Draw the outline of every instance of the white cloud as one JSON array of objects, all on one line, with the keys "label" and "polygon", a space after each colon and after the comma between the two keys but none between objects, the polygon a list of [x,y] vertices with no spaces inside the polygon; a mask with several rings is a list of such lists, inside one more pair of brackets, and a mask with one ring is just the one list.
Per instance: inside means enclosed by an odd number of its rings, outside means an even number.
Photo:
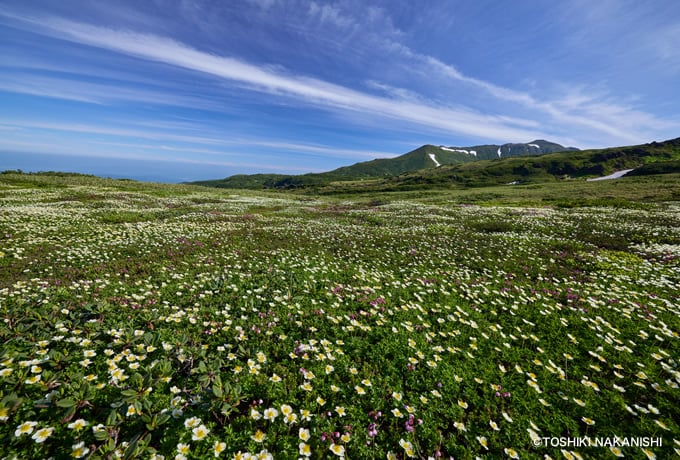
[{"label": "white cloud", "polygon": [[274,70],[269,67],[257,66],[235,58],[220,56],[200,51],[171,39],[155,35],[116,30],[55,18],[22,18],[24,22],[31,23],[36,30],[45,34],[139,58],[171,65],[228,80],[251,90],[277,96],[292,98],[298,103],[305,103],[332,111],[352,111],[422,126],[442,132],[470,135],[482,138],[493,139],[521,140],[544,134],[532,130],[527,130],[528,120],[506,116],[485,115],[465,108],[420,103],[394,98],[381,97],[317,79]]},{"label": "white cloud", "polygon": [[[579,137],[584,141],[590,141],[592,147],[604,147],[612,142],[633,143],[648,140],[657,132],[667,130],[680,129],[680,123],[661,119],[653,115],[609,99],[599,90],[588,93],[582,86],[572,87],[562,85],[561,91],[563,96],[554,99],[538,100],[528,93],[502,87],[486,81],[467,76],[454,67],[433,57],[416,53],[403,45],[393,44],[392,49],[397,51],[402,55],[424,66],[424,73],[437,74],[461,82],[486,93],[501,101],[514,103],[524,108],[542,113],[561,127],[562,133],[571,129],[577,133],[561,136],[562,140]],[[524,125],[538,128],[538,123],[534,121]],[[680,53],[673,49],[670,53],[676,53],[680,59]]]},{"label": "white cloud", "polygon": [[650,35],[647,46],[661,62],[664,66],[673,73],[680,73],[680,22],[679,23],[663,28],[656,33]]},{"label": "white cloud", "polygon": [[6,126],[13,126],[21,129],[26,128],[87,134],[92,134],[153,140],[205,144],[214,145],[221,144],[223,141],[217,137],[194,136],[177,134],[148,130],[139,130],[127,128],[119,128],[107,126],[102,126],[80,123],[73,123],[46,121],[24,120],[0,120],[0,122]]},{"label": "white cloud", "polygon": [[[25,141],[38,137],[35,130],[52,132],[57,134],[74,133],[89,136],[80,140],[81,147],[83,142],[100,145],[130,147],[148,150],[156,150],[181,155],[194,153],[219,157],[239,156],[246,152],[275,152],[278,158],[282,152],[290,152],[300,155],[319,155],[325,157],[357,159],[362,158],[369,159],[394,156],[394,152],[387,152],[372,150],[337,148],[318,144],[293,142],[279,139],[245,138],[231,137],[223,140],[218,133],[214,133],[214,137],[180,134],[179,130],[191,132],[196,126],[190,123],[169,123],[165,122],[137,123],[150,128],[141,130],[124,127],[103,126],[95,124],[69,123],[38,120],[0,120],[0,130],[20,132],[22,135],[13,139],[6,137],[0,141],[0,148],[9,149],[29,146],[46,154],[54,149],[54,143],[37,143],[33,140]],[[276,165],[276,170],[301,171],[300,167],[290,168]],[[121,138],[121,141],[101,140],[100,136]],[[140,139],[149,143],[138,143]],[[85,151],[84,156],[90,155]],[[75,143],[70,143],[71,148]]]},{"label": "white cloud", "polygon": [[315,2],[310,2],[308,10],[308,14],[322,23],[329,24],[342,29],[355,26],[357,25],[352,18],[343,14],[340,9],[332,5],[323,3],[321,6]]},{"label": "white cloud", "polygon": [[[56,146],[52,143],[35,141],[3,140],[0,144],[0,148],[18,153],[31,154],[41,154],[61,157],[66,156],[105,159],[145,161],[186,164],[233,168],[249,168],[261,170],[280,172],[285,171],[291,174],[297,174],[305,172],[310,172],[310,168],[304,168],[261,162],[256,163],[239,161],[227,161],[216,159],[197,159],[193,154],[198,150],[192,149],[178,148],[163,149],[157,146],[118,143],[89,143],[74,149],[73,146]],[[112,147],[124,146],[142,148],[144,152],[125,153],[116,148],[109,150],[93,150],[90,144],[97,144]],[[187,156],[174,156],[168,155],[168,151],[181,154],[188,152]],[[149,153],[148,150],[160,150],[166,152],[159,154]]]},{"label": "white cloud", "polygon": [[265,10],[267,10],[271,8],[276,4],[276,0],[247,0],[249,3],[254,4],[261,8]]},{"label": "white cloud", "polygon": [[[54,17],[28,18],[12,17],[39,33],[149,61],[173,66],[228,81],[231,85],[278,98],[290,104],[311,106],[323,109],[337,116],[352,117],[355,122],[366,120],[397,123],[400,128],[449,135],[463,135],[494,141],[525,141],[540,137],[583,147],[591,147],[647,141],[664,132],[680,129],[680,122],[666,120],[609,96],[606,91],[563,86],[546,98],[539,98],[528,92],[504,87],[488,81],[466,75],[454,66],[426,54],[421,54],[398,42],[398,29],[382,38],[373,32],[364,32],[366,23],[377,19],[350,14],[336,6],[312,2],[308,8],[307,15],[347,31],[357,29],[371,46],[402,61],[404,67],[417,68],[424,74],[448,80],[473,93],[486,95],[491,102],[482,108],[486,113],[448,102],[434,102],[416,92],[373,80],[368,85],[370,93],[293,72],[281,67],[256,65],[240,59],[208,53],[169,38],[151,34],[101,27]],[[88,92],[62,92],[66,96],[97,100],[97,87]],[[678,56],[676,49],[666,49],[660,43],[657,48],[670,62]],[[382,9],[378,14],[380,22],[390,24]],[[198,99],[189,101],[185,99],[178,103],[200,104]],[[156,95],[147,91],[146,97],[152,102]],[[669,35],[675,37],[679,32],[670,28]]]},{"label": "white cloud", "polygon": [[223,112],[228,111],[226,104],[221,104],[213,99],[183,95],[175,88],[162,88],[158,90],[138,87],[131,87],[120,81],[112,83],[97,83],[46,76],[39,76],[21,73],[14,75],[6,73],[0,81],[0,90],[10,92],[96,104],[108,104],[118,102],[148,103],[158,105],[164,105],[188,107]]}]

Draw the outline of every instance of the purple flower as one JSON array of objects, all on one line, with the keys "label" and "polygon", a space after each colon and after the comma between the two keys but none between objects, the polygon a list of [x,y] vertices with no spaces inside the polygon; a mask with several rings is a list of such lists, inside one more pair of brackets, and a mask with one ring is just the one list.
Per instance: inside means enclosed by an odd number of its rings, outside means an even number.
[{"label": "purple flower", "polygon": [[407,432],[413,432],[415,429],[415,419],[413,414],[412,413],[409,417],[409,418],[405,423],[405,428]]},{"label": "purple flower", "polygon": [[375,423],[371,423],[368,427],[368,435],[371,437],[375,437],[377,434],[377,426]]}]

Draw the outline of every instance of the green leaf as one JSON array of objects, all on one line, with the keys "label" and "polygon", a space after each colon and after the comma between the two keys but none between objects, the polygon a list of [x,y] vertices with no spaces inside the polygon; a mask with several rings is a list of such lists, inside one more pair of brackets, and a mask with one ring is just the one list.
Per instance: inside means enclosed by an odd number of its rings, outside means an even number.
[{"label": "green leaf", "polygon": [[66,411],[63,418],[64,420],[68,420],[72,419],[76,412],[77,408],[75,405],[70,407],[66,410]]},{"label": "green leaf", "polygon": [[107,420],[106,425],[111,426],[112,426],[116,425],[118,418],[118,413],[116,410],[112,410],[107,418]]},{"label": "green leaf", "polygon": [[212,390],[213,394],[218,398],[222,398],[223,396],[223,392],[221,387],[217,385],[213,385]]},{"label": "green leaf", "polygon": [[134,458],[137,448],[140,436],[139,434],[135,435],[129,444],[124,454],[124,460],[128,460],[132,458]]},{"label": "green leaf", "polygon": [[[109,452],[114,451],[116,447],[115,442],[113,438],[109,438],[109,439],[106,445],[107,449]],[[103,433],[106,435],[108,434],[105,432],[99,432],[100,434]]]},{"label": "green leaf", "polygon": [[163,413],[157,417],[157,421],[155,425],[160,426],[164,424],[170,419],[170,415],[166,414],[168,413]]},{"label": "green leaf", "polygon": [[221,413],[226,416],[227,416],[234,411],[234,407],[231,405],[227,403],[224,403],[221,409]]},{"label": "green leaf", "polygon": [[144,379],[142,375],[139,373],[134,373],[130,378],[130,385],[141,389],[143,386]]},{"label": "green leaf", "polygon": [[77,403],[76,399],[71,398],[65,398],[60,400],[56,403],[58,407],[67,408],[74,407]]},{"label": "green leaf", "polygon": [[3,398],[2,400],[2,404],[7,407],[8,407],[12,410],[14,410],[22,403],[23,399],[24,398],[19,398],[17,394],[15,393],[11,393]]},{"label": "green leaf", "polygon": [[[105,430],[101,430],[103,431],[95,431],[94,434],[94,438],[99,441],[103,441],[110,437],[109,436],[107,431]],[[113,450],[115,448],[115,444],[113,444],[113,440],[109,439],[108,446],[113,445],[113,447],[109,447],[109,450]]]}]

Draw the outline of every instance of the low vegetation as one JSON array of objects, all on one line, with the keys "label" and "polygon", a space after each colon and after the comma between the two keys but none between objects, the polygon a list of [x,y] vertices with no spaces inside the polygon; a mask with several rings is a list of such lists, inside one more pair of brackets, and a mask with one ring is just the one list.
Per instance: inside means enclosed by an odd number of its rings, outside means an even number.
[{"label": "low vegetation", "polygon": [[[315,193],[360,193],[382,191],[405,191],[417,189],[442,189],[479,187],[571,181],[581,181],[587,178],[604,176],[619,170],[638,169],[637,175],[679,173],[680,138],[672,140],[636,146],[580,151],[568,151],[532,156],[514,156],[483,160],[464,153],[444,151],[437,147],[427,145],[401,156],[391,159],[381,159],[360,163],[325,173],[298,175],[239,175],[219,180],[197,182],[196,184],[219,188],[250,189],[306,190]],[[436,154],[441,166],[436,168],[429,154]]]},{"label": "low vegetation", "polygon": [[[678,191],[678,175],[648,176],[590,183],[586,194],[556,184],[321,197],[304,194],[249,192],[107,180],[92,177],[9,173],[0,174],[0,433],[5,458],[248,458],[456,458],[669,458],[680,450],[680,341],[680,207],[667,199]],[[550,440],[585,438],[611,440],[607,447],[558,446]],[[611,445],[615,438],[627,443],[652,438],[652,446]],[[666,187],[648,186],[662,176]]]}]

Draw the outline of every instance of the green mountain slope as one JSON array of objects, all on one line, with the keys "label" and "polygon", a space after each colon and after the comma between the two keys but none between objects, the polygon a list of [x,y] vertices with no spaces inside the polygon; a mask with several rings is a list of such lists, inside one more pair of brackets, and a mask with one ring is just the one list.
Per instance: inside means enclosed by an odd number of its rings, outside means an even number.
[{"label": "green mountain slope", "polygon": [[444,148],[431,145],[424,145],[406,154],[394,158],[373,160],[339,168],[321,175],[334,178],[347,178],[351,180],[364,178],[399,175],[407,172],[436,167],[440,165],[461,163],[474,161],[475,157],[465,153],[446,150]]},{"label": "green mountain slope", "polygon": [[397,176],[406,173],[450,165],[479,161],[484,159],[503,158],[527,155],[539,155],[557,151],[578,150],[543,140],[537,140],[524,144],[483,145],[468,147],[453,147],[425,145],[398,157],[378,159],[358,163],[322,173],[298,175],[262,174],[246,175],[237,175],[222,179],[194,182],[192,184],[223,188],[262,189],[263,188],[288,189],[327,185],[337,181],[349,181]]},{"label": "green mountain slope", "polygon": [[[617,171],[633,169],[629,175],[648,175],[678,172],[680,165],[680,138],[671,140],[635,146],[553,153],[532,157],[513,157],[471,162],[455,165],[449,165],[434,169],[424,169],[364,184],[356,183],[348,184],[344,189],[348,191],[369,190],[408,190],[445,187],[476,187],[526,184],[592,178],[609,175]],[[344,188],[342,184],[335,184],[333,190],[338,192]]]},{"label": "green mountain slope", "polygon": [[578,149],[571,147],[565,147],[559,144],[543,140],[535,140],[528,143],[508,143],[501,145],[481,145],[463,148],[459,147],[440,147],[441,149],[449,151],[464,152],[478,160],[492,159],[519,156],[539,155],[549,153],[565,151],[577,151]]}]

